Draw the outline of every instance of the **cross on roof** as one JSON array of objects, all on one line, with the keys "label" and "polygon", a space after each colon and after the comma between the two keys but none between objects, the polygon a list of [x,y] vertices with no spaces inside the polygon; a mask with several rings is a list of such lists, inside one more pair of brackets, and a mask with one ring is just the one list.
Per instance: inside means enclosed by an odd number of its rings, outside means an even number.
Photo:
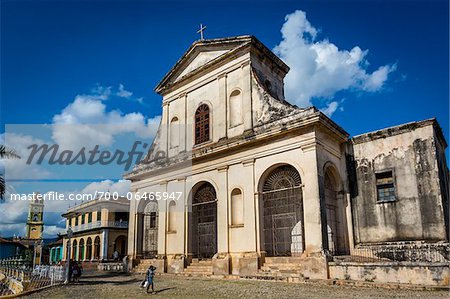
[{"label": "cross on roof", "polygon": [[203,26],[201,23],[200,25],[200,29],[196,32],[199,33],[200,33],[200,39],[202,40],[204,39],[203,32],[206,28],[206,26]]}]

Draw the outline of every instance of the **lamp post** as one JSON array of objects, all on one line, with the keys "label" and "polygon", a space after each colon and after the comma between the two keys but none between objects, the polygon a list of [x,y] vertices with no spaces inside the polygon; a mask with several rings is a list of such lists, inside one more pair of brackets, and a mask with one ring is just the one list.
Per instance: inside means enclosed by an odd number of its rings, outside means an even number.
[{"label": "lamp post", "polygon": [[34,270],[36,263],[36,251],[38,242],[36,241],[34,242],[33,253],[33,270]]},{"label": "lamp post", "polygon": [[70,268],[71,250],[71,239],[73,232],[70,226],[69,227],[67,231],[68,240],[67,247],[67,252],[65,268],[66,268],[66,278],[64,283],[66,284],[68,283],[70,279],[69,272]]},{"label": "lamp post", "polygon": [[40,248],[39,261],[39,265],[42,265],[42,258],[43,248],[44,242],[42,239],[40,242]]}]

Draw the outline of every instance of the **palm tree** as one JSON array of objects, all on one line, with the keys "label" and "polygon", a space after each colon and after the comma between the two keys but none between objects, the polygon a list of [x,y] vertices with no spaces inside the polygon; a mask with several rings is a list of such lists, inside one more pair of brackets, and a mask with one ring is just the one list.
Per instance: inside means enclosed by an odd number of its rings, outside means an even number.
[{"label": "palm tree", "polygon": [[[20,159],[20,156],[16,153],[14,149],[8,148],[4,145],[0,145],[0,159]],[[2,200],[4,199],[5,191],[5,183],[4,174],[0,174],[0,200]]]}]

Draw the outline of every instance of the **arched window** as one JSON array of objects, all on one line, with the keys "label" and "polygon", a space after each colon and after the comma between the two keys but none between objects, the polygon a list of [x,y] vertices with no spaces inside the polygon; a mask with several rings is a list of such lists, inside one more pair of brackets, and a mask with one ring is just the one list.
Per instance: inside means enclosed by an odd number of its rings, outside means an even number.
[{"label": "arched window", "polygon": [[85,257],[85,244],[84,239],[80,239],[79,246],[78,255],[78,259],[79,261],[83,261]]},{"label": "arched window", "polygon": [[180,133],[179,121],[177,117],[173,117],[170,123],[170,144],[170,148],[174,148],[179,146],[179,140],[180,136],[179,131]]},{"label": "arched window", "polygon": [[94,240],[94,259],[99,259],[100,257],[100,237],[98,236],[96,236]]},{"label": "arched window", "polygon": [[85,255],[86,260],[91,260],[92,258],[92,241],[91,237],[88,237],[86,244],[86,257]]},{"label": "arched window", "polygon": [[175,201],[171,201],[169,204],[169,210],[168,208],[169,213],[168,220],[168,231],[171,232],[176,232],[176,205]]},{"label": "arched window", "polygon": [[[69,258],[69,255],[70,245],[69,241],[66,241],[66,260],[70,259]],[[72,258],[71,256],[70,258]]]},{"label": "arched window", "polygon": [[204,104],[201,104],[197,109],[195,115],[195,144],[199,144],[208,141],[210,138],[210,116],[209,109],[208,105]]},{"label": "arched window", "polygon": [[242,100],[241,93],[239,90],[235,90],[231,93],[229,101],[230,113],[230,126],[233,127],[238,125],[242,123]]},{"label": "arched window", "polygon": [[78,246],[77,248],[78,244],[76,239],[75,239],[72,244],[72,250],[71,259],[74,260],[78,260]]},{"label": "arched window", "polygon": [[243,210],[244,206],[242,193],[240,189],[236,188],[231,193],[231,224],[234,225],[243,225],[244,223],[244,212]]}]

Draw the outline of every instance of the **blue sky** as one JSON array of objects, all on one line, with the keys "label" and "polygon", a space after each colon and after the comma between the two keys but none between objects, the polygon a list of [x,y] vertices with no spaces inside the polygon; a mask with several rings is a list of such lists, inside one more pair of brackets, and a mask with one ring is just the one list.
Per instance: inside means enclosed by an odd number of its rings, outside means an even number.
[{"label": "blue sky", "polygon": [[[200,23],[207,25],[206,38],[214,38],[248,34],[254,35],[272,50],[282,41],[281,29],[287,15],[299,10],[305,11],[308,22],[318,31],[314,41],[330,42],[343,51],[349,51],[356,46],[368,51],[364,58],[364,69],[369,75],[383,65],[392,68],[381,87],[369,92],[360,87],[337,89],[324,99],[313,97],[309,102],[323,108],[332,101],[339,105],[331,118],[353,135],[411,121],[437,117],[447,137],[449,125],[449,58],[448,1],[249,1],[245,2],[229,1],[163,1],[3,1],[1,6],[1,132],[6,124],[34,124],[51,123],[56,115],[63,115],[62,111],[72,103],[77,95],[89,94],[99,88],[111,87],[112,94],[104,104],[105,111],[119,110],[124,114],[141,113],[147,121],[161,114],[161,97],[153,92],[153,88],[184,52],[199,37],[196,32]],[[124,90],[131,92],[133,96],[119,96],[121,83]],[[119,169],[113,176],[119,180],[121,173]],[[7,233],[16,231],[12,227]],[[76,188],[82,188],[81,182]]]}]

